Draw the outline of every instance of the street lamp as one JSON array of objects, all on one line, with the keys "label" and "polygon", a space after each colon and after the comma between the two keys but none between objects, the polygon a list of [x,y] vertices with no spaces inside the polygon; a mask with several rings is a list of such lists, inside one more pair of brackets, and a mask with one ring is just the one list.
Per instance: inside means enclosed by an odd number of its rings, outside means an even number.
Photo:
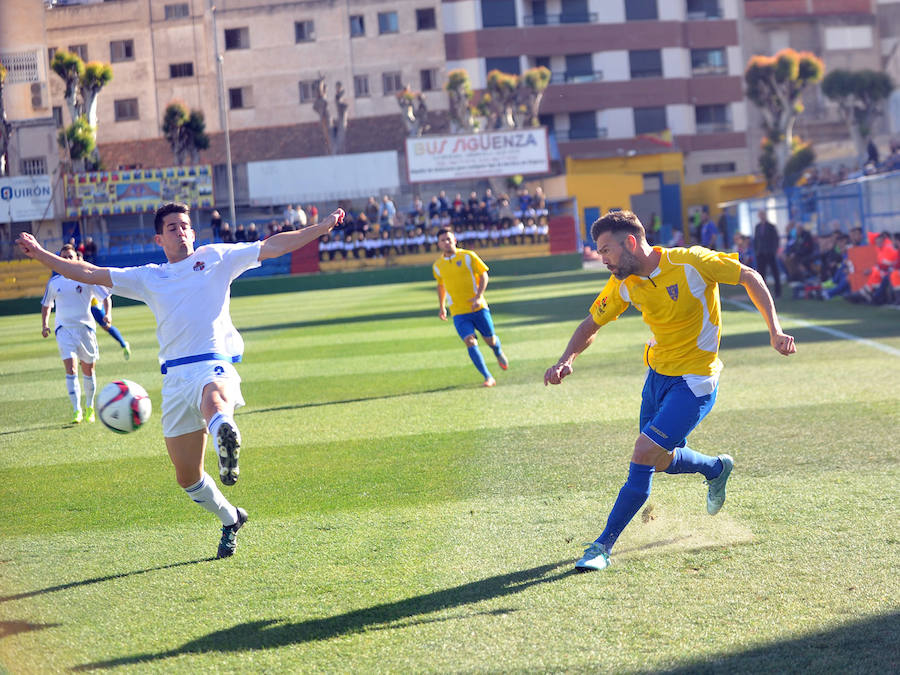
[{"label": "street lamp", "polygon": [[225,102],[224,68],[224,56],[219,52],[218,43],[218,36],[216,20],[216,7],[212,0],[209,1],[212,23],[213,45],[216,63],[216,69],[219,111],[220,115],[220,123],[224,133],[226,157],[227,181],[231,225],[236,227],[236,219],[232,162],[228,118]]}]

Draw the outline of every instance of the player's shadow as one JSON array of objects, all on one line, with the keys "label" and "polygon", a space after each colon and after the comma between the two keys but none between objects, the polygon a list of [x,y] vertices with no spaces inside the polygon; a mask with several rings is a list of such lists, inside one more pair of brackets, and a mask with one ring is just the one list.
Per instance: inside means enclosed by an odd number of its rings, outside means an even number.
[{"label": "player's shadow", "polygon": [[58,627],[62,624],[38,624],[25,621],[10,620],[8,621],[0,621],[0,639],[22,633]]},{"label": "player's shadow", "polygon": [[[284,623],[276,619],[261,620],[242,623],[223,630],[213,632],[169,651],[136,655],[76,666],[73,670],[102,669],[161,660],[187,654],[248,651],[277,648],[295,644],[324,640],[368,630],[401,627],[445,619],[425,616],[432,613],[516,594],[538,585],[558,581],[576,573],[570,566],[564,571],[557,571],[561,566],[570,564],[569,559],[520,571],[491,577],[451,588],[324,618],[292,623]],[[511,609],[501,609],[489,613],[510,613]],[[485,614],[473,611],[472,615]]]},{"label": "player's shadow", "polygon": [[178,567],[217,560],[213,557],[181,562],[138,570],[77,581],[36,590],[5,596],[0,596],[0,602],[5,602],[22,599],[83,586],[105,582]]},{"label": "player's shadow", "polygon": [[286,405],[255,409],[246,411],[242,411],[241,415],[266,413],[336,405],[357,403],[380,400],[443,392],[461,388],[461,386],[448,386],[444,387],[419,391],[405,392],[376,396],[363,397],[324,401],[303,403],[291,405]]},{"label": "player's shadow", "polygon": [[17,434],[28,433],[36,431],[42,431],[60,429],[68,429],[77,426],[76,424],[68,423],[59,424],[58,422],[53,424],[47,424],[43,425],[19,428],[6,431],[0,432],[0,437],[8,435]]}]

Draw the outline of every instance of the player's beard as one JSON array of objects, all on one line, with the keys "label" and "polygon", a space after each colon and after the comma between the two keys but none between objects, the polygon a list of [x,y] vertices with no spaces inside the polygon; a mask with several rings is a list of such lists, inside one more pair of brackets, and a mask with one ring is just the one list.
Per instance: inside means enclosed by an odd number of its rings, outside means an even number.
[{"label": "player's beard", "polygon": [[614,276],[619,280],[623,280],[632,275],[637,273],[639,268],[637,258],[623,247],[623,250],[619,260],[618,265],[614,266],[614,270],[611,270]]}]

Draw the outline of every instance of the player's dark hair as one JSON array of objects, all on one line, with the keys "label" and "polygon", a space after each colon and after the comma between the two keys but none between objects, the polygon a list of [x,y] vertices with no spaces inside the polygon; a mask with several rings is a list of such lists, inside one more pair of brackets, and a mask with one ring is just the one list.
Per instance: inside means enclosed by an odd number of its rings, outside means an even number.
[{"label": "player's dark hair", "polygon": [[436,236],[439,237],[443,234],[455,234],[453,230],[450,228],[444,227],[439,229]]},{"label": "player's dark hair", "polygon": [[633,212],[626,210],[619,211],[610,211],[594,222],[591,227],[591,237],[595,242],[601,234],[606,232],[631,234],[639,241],[646,238],[644,228],[637,216]]},{"label": "player's dark hair", "polygon": [[190,214],[190,208],[187,204],[174,202],[170,202],[163,205],[155,211],[154,224],[156,234],[161,234],[165,217],[170,214],[177,213]]}]

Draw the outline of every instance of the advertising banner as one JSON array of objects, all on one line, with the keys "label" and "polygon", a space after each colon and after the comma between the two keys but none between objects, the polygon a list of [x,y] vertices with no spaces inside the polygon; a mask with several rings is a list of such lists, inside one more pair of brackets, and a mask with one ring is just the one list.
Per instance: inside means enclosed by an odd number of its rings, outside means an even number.
[{"label": "advertising banner", "polygon": [[0,222],[19,222],[50,219],[55,217],[52,201],[52,192],[50,178],[47,174],[34,176],[21,176],[5,178],[0,178]]},{"label": "advertising banner", "polygon": [[66,176],[66,217],[89,215],[116,215],[154,211],[163,203],[172,201],[185,203],[194,208],[213,208],[212,170],[210,164],[197,166],[94,172]]},{"label": "advertising banner", "polygon": [[405,139],[409,182],[414,183],[524,174],[549,173],[548,137],[546,127],[489,131],[478,133],[457,135],[414,137]]}]

